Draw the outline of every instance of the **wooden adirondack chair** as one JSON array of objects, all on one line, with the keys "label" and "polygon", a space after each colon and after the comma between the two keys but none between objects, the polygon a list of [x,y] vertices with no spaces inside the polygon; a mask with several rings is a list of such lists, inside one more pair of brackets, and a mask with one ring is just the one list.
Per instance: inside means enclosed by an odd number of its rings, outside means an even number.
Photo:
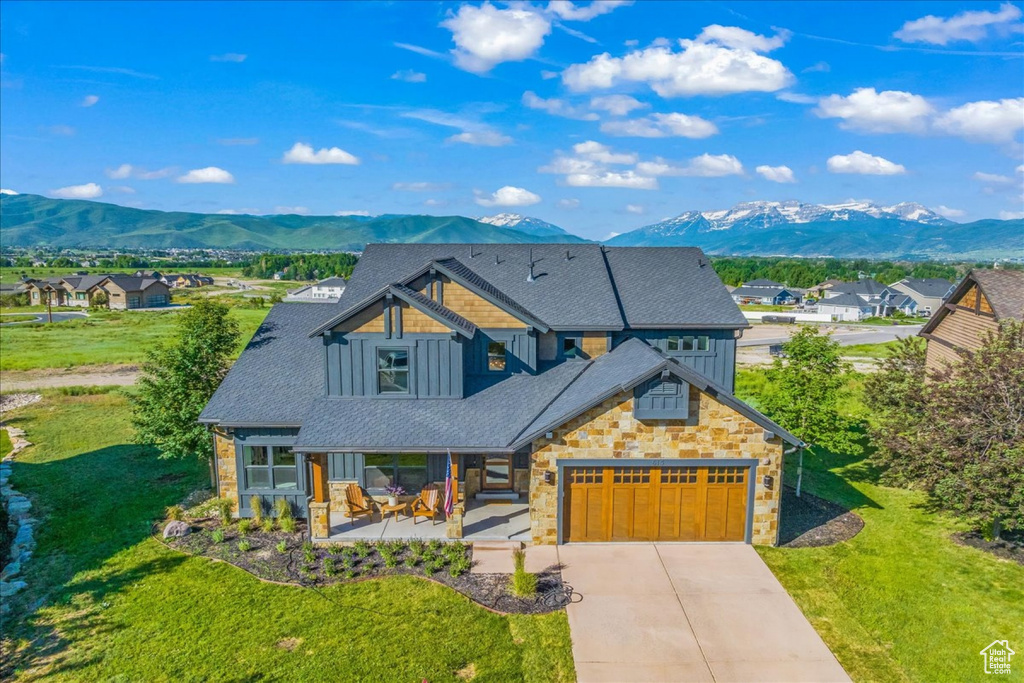
[{"label": "wooden adirondack chair", "polygon": [[346,502],[347,514],[350,518],[350,523],[354,524],[355,518],[361,516],[369,516],[371,523],[373,519],[374,505],[372,499],[365,495],[361,487],[355,483],[350,483],[346,489]]},{"label": "wooden adirondack chair", "polygon": [[439,500],[439,490],[435,487],[426,487],[421,492],[419,496],[411,505],[411,514],[415,525],[417,522],[417,517],[428,517],[435,523]]}]

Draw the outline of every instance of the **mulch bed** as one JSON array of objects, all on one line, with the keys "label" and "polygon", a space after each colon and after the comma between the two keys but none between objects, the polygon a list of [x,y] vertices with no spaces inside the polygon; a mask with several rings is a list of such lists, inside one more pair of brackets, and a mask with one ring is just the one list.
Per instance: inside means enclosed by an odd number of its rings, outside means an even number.
[{"label": "mulch bed", "polygon": [[954,533],[951,539],[958,544],[972,547],[994,555],[1000,558],[1024,565],[1024,532],[1003,532],[1000,540],[986,540],[983,535],[975,531]]},{"label": "mulch bed", "polygon": [[[414,551],[406,541],[394,543],[402,548],[394,553],[396,566],[388,567],[378,547],[389,542],[367,543],[362,548],[364,556],[357,552],[358,546],[308,546],[301,524],[297,533],[270,532],[254,529],[243,537],[239,535],[237,524],[225,527],[212,520],[189,521],[192,533],[184,537],[165,539],[165,544],[192,555],[200,555],[232,564],[264,580],[314,588],[374,578],[401,575],[412,575],[437,582],[456,590],[482,606],[497,612],[523,614],[544,614],[562,609],[569,599],[558,568],[538,574],[537,596],[522,598],[512,595],[509,588],[511,574],[480,574],[451,571],[461,553],[445,550],[451,543],[435,544],[434,549],[425,542],[418,560],[413,563]],[[459,544],[468,560],[472,562],[472,545]],[[216,543],[212,532],[219,529],[223,532],[223,540]],[[438,568],[430,574],[424,568],[433,559]],[[242,551],[238,546],[242,539],[249,543],[249,549]],[[281,552],[277,546],[283,542],[285,551]]]},{"label": "mulch bed", "polygon": [[822,547],[836,544],[853,538],[864,526],[863,520],[855,513],[833,502],[802,492],[799,498],[795,495],[795,490],[784,486],[782,499],[779,543],[781,547],[793,548],[808,547]]}]

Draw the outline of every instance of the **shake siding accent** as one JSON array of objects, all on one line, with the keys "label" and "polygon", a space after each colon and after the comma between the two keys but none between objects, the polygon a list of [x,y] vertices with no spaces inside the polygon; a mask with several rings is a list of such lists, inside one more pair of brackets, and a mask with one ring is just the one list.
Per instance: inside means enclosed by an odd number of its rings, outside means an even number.
[{"label": "shake siding accent", "polygon": [[446,278],[443,281],[443,296],[444,306],[457,313],[481,328],[524,328],[524,322],[513,316],[459,284]]},{"label": "shake siding accent", "polygon": [[334,329],[335,332],[342,333],[382,333],[385,331],[384,312],[383,302],[377,302],[370,305],[363,311],[342,323]]},{"label": "shake siding accent", "polygon": [[608,333],[602,332],[586,331],[583,335],[581,347],[584,353],[591,358],[595,358],[602,355],[608,351]]},{"label": "shake siding accent", "polygon": [[402,334],[417,333],[449,333],[451,329],[416,309],[411,307],[404,301],[400,303],[402,309],[401,314],[402,323],[401,328]]}]

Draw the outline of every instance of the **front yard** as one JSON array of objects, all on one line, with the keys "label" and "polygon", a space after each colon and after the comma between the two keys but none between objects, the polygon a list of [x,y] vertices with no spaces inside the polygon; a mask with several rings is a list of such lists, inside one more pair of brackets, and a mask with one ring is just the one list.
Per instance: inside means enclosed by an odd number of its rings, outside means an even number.
[{"label": "front yard", "polygon": [[488,612],[452,590],[407,575],[312,590],[264,583],[229,565],[178,553],[149,538],[150,527],[165,509],[208,480],[205,464],[158,460],[151,449],[130,444],[126,397],[121,392],[78,396],[47,395],[42,402],[16,412],[10,423],[26,429],[35,446],[19,454],[13,484],[34,499],[36,515],[43,517],[37,552],[25,569],[31,586],[16,597],[15,615],[28,613],[27,621],[3,623],[5,676],[20,680],[230,680],[453,681],[572,681],[574,674],[565,614],[504,616]]}]

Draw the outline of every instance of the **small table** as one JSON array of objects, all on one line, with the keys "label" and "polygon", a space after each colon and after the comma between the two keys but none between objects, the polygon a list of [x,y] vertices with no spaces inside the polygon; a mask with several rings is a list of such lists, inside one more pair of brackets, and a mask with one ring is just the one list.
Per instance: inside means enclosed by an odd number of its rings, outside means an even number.
[{"label": "small table", "polygon": [[392,512],[395,520],[398,521],[398,513],[404,511],[408,508],[408,504],[404,502],[399,502],[393,506],[386,503],[381,504],[382,520],[386,517],[387,513]]}]

